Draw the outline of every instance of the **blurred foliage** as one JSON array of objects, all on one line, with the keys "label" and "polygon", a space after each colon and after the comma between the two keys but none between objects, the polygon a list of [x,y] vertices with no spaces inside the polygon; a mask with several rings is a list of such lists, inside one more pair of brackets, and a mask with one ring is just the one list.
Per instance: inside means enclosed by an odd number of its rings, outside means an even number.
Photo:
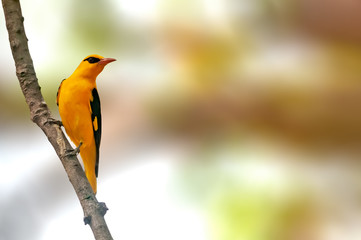
[{"label": "blurred foliage", "polygon": [[[265,163],[260,159],[252,159],[253,154],[249,155],[249,151],[241,144],[234,143],[232,147],[211,143],[205,151],[201,151],[184,165],[181,177],[183,185],[182,189],[193,197],[189,200],[194,201],[206,209],[213,239],[232,240],[244,239],[255,240],[261,240],[276,239],[280,240],[293,239],[320,239],[323,222],[322,215],[324,201],[318,198],[319,193],[308,182],[301,179],[299,174],[293,170],[280,168],[278,161]],[[243,156],[242,162],[238,158],[239,154]]]},{"label": "blurred foliage", "polygon": [[317,217],[313,209],[317,208],[314,203],[310,202],[310,197],[308,192],[304,192],[305,195],[293,196],[293,198],[276,201],[269,196],[266,189],[261,190],[256,192],[248,191],[243,192],[238,189],[228,189],[229,192],[222,195],[214,204],[214,209],[210,209],[213,214],[213,228],[215,239],[230,240],[238,239],[273,240],[299,239],[318,239],[317,234],[318,234]]},{"label": "blurred foliage", "polygon": [[76,33],[69,36],[73,45],[85,49],[93,48],[96,51],[100,51],[113,50],[116,45],[122,43],[118,41],[123,38],[119,37],[121,23],[120,19],[116,17],[116,14],[113,9],[112,3],[108,1],[103,2],[93,1],[80,0],[78,1],[72,2],[69,8],[69,12],[65,20],[67,23],[69,33]]}]

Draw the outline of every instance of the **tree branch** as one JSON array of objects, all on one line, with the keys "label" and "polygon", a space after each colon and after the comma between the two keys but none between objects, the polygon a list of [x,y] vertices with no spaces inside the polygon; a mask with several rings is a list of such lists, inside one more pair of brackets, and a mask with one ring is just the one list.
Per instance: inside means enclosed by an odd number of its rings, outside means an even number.
[{"label": "tree branch", "polygon": [[104,220],[104,216],[107,209],[104,203],[99,203],[96,198],[81,166],[76,156],[65,156],[66,149],[72,149],[68,141],[59,125],[55,124],[52,117],[49,109],[42,96],[28,47],[27,38],[25,32],[23,23],[24,19],[22,15],[21,8],[19,0],[2,0],[2,3],[5,16],[6,24],[9,36],[9,40],[16,67],[16,73],[23,93],[30,110],[31,120],[41,128],[54,148],[64,167],[70,181],[77,195],[84,212],[84,220],[85,224],[89,224],[93,232],[95,239],[100,240],[110,240],[112,237]]}]

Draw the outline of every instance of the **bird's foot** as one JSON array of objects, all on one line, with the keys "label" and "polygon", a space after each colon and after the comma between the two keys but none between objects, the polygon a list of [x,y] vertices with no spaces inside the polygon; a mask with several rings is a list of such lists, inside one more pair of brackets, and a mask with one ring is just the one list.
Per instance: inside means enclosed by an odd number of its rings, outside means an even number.
[{"label": "bird's foot", "polygon": [[63,127],[62,121],[56,119],[51,117],[50,117],[46,120],[45,124],[55,124],[61,127],[62,125]]},{"label": "bird's foot", "polygon": [[80,150],[80,146],[81,147],[83,143],[81,141],[79,145],[79,146],[74,149],[66,149],[65,152],[64,156],[66,157],[73,156],[77,156],[75,155],[79,154]]}]

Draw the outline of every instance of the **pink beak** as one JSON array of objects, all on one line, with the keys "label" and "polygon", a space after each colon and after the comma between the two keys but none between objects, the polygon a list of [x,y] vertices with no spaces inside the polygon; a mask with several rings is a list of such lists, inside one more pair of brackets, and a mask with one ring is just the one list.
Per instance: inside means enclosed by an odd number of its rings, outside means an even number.
[{"label": "pink beak", "polygon": [[116,61],[116,59],[112,58],[104,58],[100,60],[99,63],[100,64],[105,66],[106,65],[109,63],[114,62],[112,61]]}]

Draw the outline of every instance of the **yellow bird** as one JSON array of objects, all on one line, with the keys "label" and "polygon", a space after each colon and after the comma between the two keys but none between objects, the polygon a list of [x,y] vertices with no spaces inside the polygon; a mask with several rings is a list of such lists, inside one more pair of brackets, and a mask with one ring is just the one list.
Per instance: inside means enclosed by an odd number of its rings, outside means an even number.
[{"label": "yellow bird", "polygon": [[98,175],[99,159],[99,151],[101,136],[101,109],[99,96],[97,91],[96,78],[102,71],[107,64],[117,60],[112,58],[107,58],[97,55],[89,55],[79,65],[74,72],[69,78],[63,80],[59,87],[57,94],[57,104],[59,108],[59,112],[62,122],[67,134],[75,145],[79,147],[69,154],[76,154],[80,152],[81,157],[84,165],[85,173],[95,194],[97,191],[97,184],[96,179]]}]

